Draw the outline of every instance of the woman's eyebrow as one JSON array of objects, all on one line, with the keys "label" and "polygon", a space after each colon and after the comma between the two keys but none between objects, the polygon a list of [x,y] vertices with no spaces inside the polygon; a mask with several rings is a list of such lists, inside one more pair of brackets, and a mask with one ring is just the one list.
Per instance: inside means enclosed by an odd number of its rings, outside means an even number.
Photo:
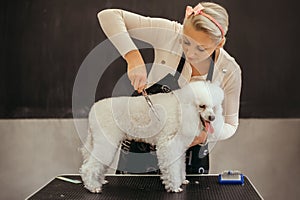
[{"label": "woman's eyebrow", "polygon": [[[207,47],[198,43],[197,42],[197,47],[204,48],[206,49]],[[189,39],[185,36],[183,36],[183,39],[191,43]],[[193,39],[193,41],[194,41],[194,40]]]}]

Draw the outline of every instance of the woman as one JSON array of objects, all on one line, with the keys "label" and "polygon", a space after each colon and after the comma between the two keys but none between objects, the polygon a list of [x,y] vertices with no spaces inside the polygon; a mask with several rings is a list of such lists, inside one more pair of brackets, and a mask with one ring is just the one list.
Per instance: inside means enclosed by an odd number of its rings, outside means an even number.
[{"label": "woman", "polygon": [[[157,82],[168,73],[174,73],[178,65],[182,52],[186,60],[178,82],[181,86],[191,81],[204,80],[208,79],[207,74],[211,68],[212,58],[214,63],[213,74],[211,81],[221,85],[224,91],[223,114],[225,122],[218,140],[223,140],[229,138],[236,132],[238,125],[239,102],[241,87],[241,71],[239,66],[235,61],[223,48],[226,38],[225,38],[228,28],[228,15],[225,9],[217,4],[209,2],[203,2],[194,7],[187,6],[183,25],[166,19],[146,17],[119,9],[109,9],[101,11],[98,15],[99,22],[104,32],[127,62],[128,66],[128,76],[134,89],[140,92],[149,84]],[[145,64],[141,55],[131,38],[135,38],[149,43],[153,46],[155,53],[155,57],[153,65],[149,74],[147,75]],[[191,150],[198,148],[198,144],[206,144],[214,141],[213,134],[208,134],[207,130],[203,130],[195,139],[191,145]],[[209,169],[196,164],[196,168],[194,167],[190,168],[190,173],[207,173]],[[197,153],[191,151],[189,155],[197,155]],[[207,160],[204,165],[208,165]]]}]

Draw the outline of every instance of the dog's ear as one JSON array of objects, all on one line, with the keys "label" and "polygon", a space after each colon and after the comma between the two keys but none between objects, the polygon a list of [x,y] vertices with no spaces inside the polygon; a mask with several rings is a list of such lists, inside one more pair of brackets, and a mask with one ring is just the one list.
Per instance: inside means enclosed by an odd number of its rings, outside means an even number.
[{"label": "dog's ear", "polygon": [[195,101],[193,103],[198,106],[203,102],[203,97],[204,99],[203,95],[205,92],[206,87],[206,83],[203,81],[194,81],[196,82],[192,82],[189,84],[190,88],[189,87],[191,94],[191,100]]},{"label": "dog's ear", "polygon": [[216,83],[206,82],[205,81],[205,86],[208,92],[211,99],[210,103],[214,106],[217,105],[221,104],[223,101],[224,96],[224,92],[222,88],[218,85]]},{"label": "dog's ear", "polygon": [[211,93],[213,97],[213,105],[221,105],[224,99],[224,92],[222,88],[216,85],[213,85],[211,86],[212,90],[211,88]]}]

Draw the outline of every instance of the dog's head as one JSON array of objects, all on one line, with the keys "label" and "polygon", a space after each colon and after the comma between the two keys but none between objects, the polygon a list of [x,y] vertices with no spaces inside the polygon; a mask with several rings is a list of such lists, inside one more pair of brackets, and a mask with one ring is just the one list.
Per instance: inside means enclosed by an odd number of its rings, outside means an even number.
[{"label": "dog's head", "polygon": [[224,93],[222,89],[217,85],[213,83],[202,81],[195,81],[197,82],[192,82],[188,85],[192,90],[193,95],[192,96],[192,100],[195,105],[197,108],[200,114],[200,118],[204,126],[205,126],[205,122],[209,123],[215,120],[217,114],[220,114],[221,110],[222,110],[221,105],[224,97]]}]

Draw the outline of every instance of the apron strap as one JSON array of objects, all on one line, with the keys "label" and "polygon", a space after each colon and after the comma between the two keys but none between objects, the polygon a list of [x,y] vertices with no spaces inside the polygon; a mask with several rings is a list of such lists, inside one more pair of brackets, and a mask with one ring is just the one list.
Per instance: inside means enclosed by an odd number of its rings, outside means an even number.
[{"label": "apron strap", "polygon": [[206,81],[212,81],[213,73],[214,69],[215,55],[215,50],[211,56],[211,60],[209,70],[207,76]]},{"label": "apron strap", "polygon": [[180,76],[183,69],[185,62],[185,58],[183,53],[180,60],[180,61],[177,67],[177,70],[174,76],[175,79],[178,80]]}]

